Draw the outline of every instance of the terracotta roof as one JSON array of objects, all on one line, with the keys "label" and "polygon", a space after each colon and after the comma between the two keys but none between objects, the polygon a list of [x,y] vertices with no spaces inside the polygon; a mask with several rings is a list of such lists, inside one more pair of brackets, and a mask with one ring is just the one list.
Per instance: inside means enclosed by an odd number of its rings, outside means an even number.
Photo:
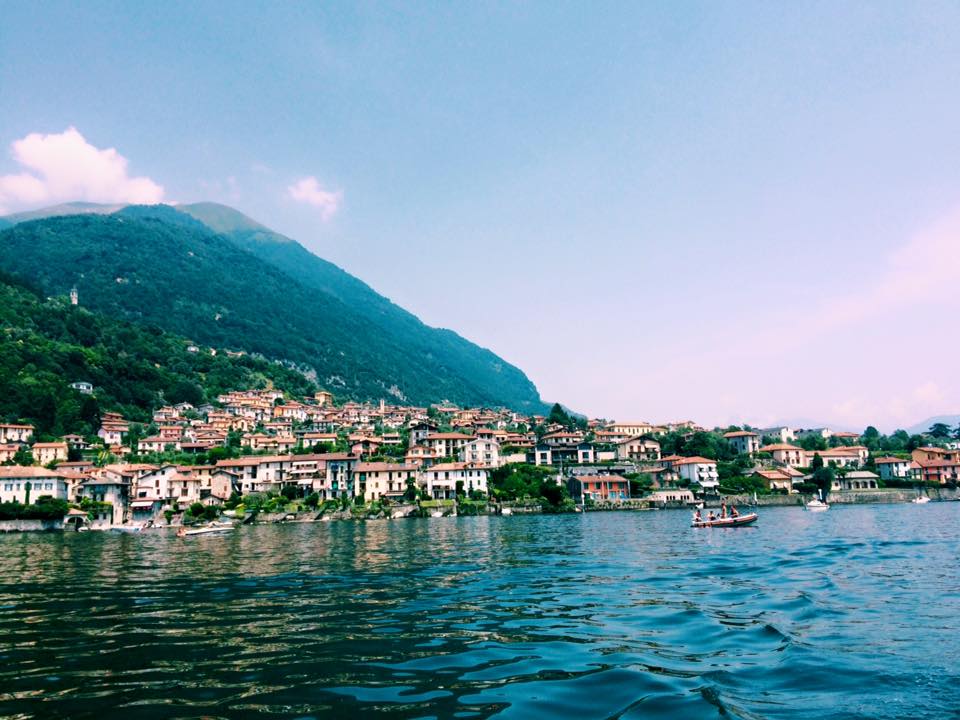
[{"label": "terracotta roof", "polygon": [[681,460],[674,462],[675,465],[696,464],[716,464],[716,461],[699,456],[695,456],[691,457],[682,458]]},{"label": "terracotta roof", "polygon": [[746,437],[751,436],[756,437],[757,433],[749,431],[734,431],[723,434],[724,439],[725,438]]}]

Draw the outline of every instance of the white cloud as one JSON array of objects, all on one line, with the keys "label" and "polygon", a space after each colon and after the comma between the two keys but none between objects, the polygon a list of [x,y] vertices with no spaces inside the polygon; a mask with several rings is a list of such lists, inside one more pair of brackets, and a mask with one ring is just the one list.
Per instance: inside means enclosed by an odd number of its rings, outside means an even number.
[{"label": "white cloud", "polygon": [[342,191],[329,191],[322,188],[317,178],[308,175],[287,188],[289,196],[296,201],[306,203],[318,208],[324,221],[329,220],[337,211],[342,201],[343,195]]},{"label": "white cloud", "polygon": [[61,134],[47,134],[33,133],[11,143],[11,155],[23,172],[0,176],[0,212],[8,212],[26,208],[71,201],[154,204],[163,201],[164,188],[147,177],[129,177],[127,160],[113,148],[100,149],[91,144],[72,126]]}]

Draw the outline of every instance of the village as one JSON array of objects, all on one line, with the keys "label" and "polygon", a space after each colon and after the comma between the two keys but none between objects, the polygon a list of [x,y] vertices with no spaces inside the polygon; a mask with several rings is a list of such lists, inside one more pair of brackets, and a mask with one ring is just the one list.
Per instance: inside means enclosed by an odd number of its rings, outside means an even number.
[{"label": "village", "polygon": [[[490,504],[507,515],[512,500],[544,502],[544,498],[510,497],[495,486],[497,478],[531,468],[557,488],[553,509],[685,507],[748,488],[762,495],[790,496],[821,491],[834,494],[876,492],[891,487],[955,488],[960,475],[960,451],[955,441],[932,442],[893,454],[867,448],[860,434],[827,429],[745,428],[707,430],[690,421],[660,424],[575,418],[556,405],[550,416],[528,416],[504,409],[462,408],[449,404],[418,407],[348,402],[337,405],[328,391],[293,400],[277,389],[226,392],[215,403],[198,407],[185,403],[159,407],[148,424],[132,424],[116,413],[103,413],[96,438],[70,434],[51,442],[36,442],[31,424],[0,424],[0,522],[33,518],[28,509],[55,502],[62,511],[61,525],[84,529],[147,528],[215,521],[224,512],[233,517],[268,503],[283,518],[286,510],[349,509],[374,505],[381,516],[396,517],[434,507],[432,514],[455,514],[458,504]],[[721,444],[725,461],[697,454],[665,453],[664,438],[692,440],[706,438]],[[389,507],[407,508],[401,515],[385,512]],[[21,523],[12,529],[31,529]]]}]

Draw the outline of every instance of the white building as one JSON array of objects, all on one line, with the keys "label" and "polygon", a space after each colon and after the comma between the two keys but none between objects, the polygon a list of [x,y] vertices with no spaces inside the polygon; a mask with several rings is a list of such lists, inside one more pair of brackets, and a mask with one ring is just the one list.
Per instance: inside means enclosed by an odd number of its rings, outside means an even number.
[{"label": "white building", "polygon": [[477,491],[487,494],[488,472],[486,468],[472,466],[466,463],[445,463],[433,466],[421,472],[420,479],[420,484],[425,486],[428,494],[435,499],[454,499],[457,493],[458,485],[461,492],[469,496],[470,492]]},{"label": "white building", "polygon": [[33,504],[40,496],[48,496],[59,499],[68,500],[68,487],[65,478],[59,473],[39,467],[9,466],[2,466],[0,470],[0,502],[16,502],[22,504]]},{"label": "white building", "polygon": [[496,440],[488,439],[477,439],[466,443],[463,447],[459,456],[461,461],[469,464],[482,465],[492,468],[500,467],[500,445]]},{"label": "white building", "polygon": [[661,457],[661,444],[653,440],[645,439],[638,437],[633,437],[628,439],[621,441],[616,444],[616,460],[649,461],[658,461]]},{"label": "white building", "polygon": [[684,458],[673,462],[672,466],[681,479],[687,480],[692,484],[697,484],[706,489],[716,488],[719,484],[717,465],[715,461],[702,457],[696,456]]}]

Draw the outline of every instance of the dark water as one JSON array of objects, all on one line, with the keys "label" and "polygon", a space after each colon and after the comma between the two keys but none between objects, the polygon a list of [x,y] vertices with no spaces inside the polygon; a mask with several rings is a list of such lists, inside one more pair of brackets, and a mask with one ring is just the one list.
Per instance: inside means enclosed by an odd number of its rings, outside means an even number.
[{"label": "dark water", "polygon": [[577,516],[438,519],[244,528],[227,537],[129,536],[97,533],[0,537],[0,717],[318,717],[322,716],[652,718],[960,718],[960,564],[957,559],[960,504],[945,504],[836,508],[822,515],[787,509],[766,509],[757,528],[693,531],[686,512],[600,513]]}]

